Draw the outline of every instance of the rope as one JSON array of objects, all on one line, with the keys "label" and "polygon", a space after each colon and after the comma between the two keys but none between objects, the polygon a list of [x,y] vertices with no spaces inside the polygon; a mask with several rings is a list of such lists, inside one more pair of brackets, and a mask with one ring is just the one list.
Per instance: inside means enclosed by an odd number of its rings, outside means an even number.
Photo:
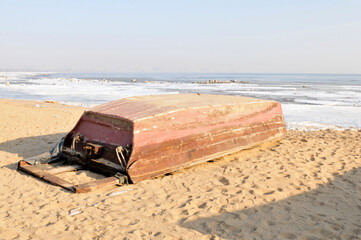
[{"label": "rope", "polygon": [[[123,148],[124,147],[120,146],[116,148],[116,154],[118,158],[118,159],[122,165],[123,168],[126,168],[126,163],[125,158],[122,152]],[[119,155],[120,152],[121,158]]]}]

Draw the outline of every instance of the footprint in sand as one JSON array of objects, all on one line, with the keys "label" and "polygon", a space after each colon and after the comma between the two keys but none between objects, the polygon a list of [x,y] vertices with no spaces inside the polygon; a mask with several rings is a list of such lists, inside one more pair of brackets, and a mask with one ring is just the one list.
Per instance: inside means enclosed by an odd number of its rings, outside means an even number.
[{"label": "footprint in sand", "polygon": [[202,203],[202,204],[197,207],[201,209],[202,209],[206,208],[207,204],[206,202],[204,203]]},{"label": "footprint in sand", "polygon": [[270,195],[274,193],[276,191],[269,191],[271,192],[267,192],[262,195]]},{"label": "footprint in sand", "polygon": [[228,179],[224,177],[222,177],[219,179],[219,183],[220,182],[224,185],[226,186],[230,184]]}]

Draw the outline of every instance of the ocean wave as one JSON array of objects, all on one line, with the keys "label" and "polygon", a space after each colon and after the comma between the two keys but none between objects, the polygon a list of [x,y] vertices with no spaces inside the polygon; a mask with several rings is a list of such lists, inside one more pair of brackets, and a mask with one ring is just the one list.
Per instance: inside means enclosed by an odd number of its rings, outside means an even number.
[{"label": "ocean wave", "polygon": [[[241,75],[223,74],[188,74],[160,74],[156,75],[138,74],[134,75],[130,74],[85,74],[33,72],[1,72],[0,77],[0,93],[2,98],[8,98],[38,100],[53,100],[62,103],[89,107],[122,98],[133,96],[178,93],[204,93],[239,95],[276,100],[282,102],[286,122],[292,124],[296,122],[316,122],[345,127],[356,127],[361,128],[361,86],[347,85],[335,85],[334,80],[324,81],[331,75],[319,76],[309,75],[306,84],[299,81],[305,81],[306,75],[298,76],[287,75],[289,79],[284,75],[261,76],[249,74]],[[231,83],[227,84],[193,84],[195,80],[207,80],[207,78],[234,79],[242,79],[250,82],[246,84]],[[346,79],[350,76],[345,76],[345,83],[351,83]],[[341,81],[343,76],[336,77]],[[358,80],[361,84],[361,75]],[[138,81],[132,81],[135,77]]]}]

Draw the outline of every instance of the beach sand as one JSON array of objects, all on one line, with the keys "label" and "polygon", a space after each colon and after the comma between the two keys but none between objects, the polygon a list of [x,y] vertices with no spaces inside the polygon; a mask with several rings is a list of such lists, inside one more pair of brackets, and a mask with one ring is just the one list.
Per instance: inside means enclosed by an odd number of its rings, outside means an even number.
[{"label": "beach sand", "polygon": [[[137,184],[102,190],[84,194],[74,194],[16,170],[17,161],[50,150],[60,138],[72,128],[84,110],[84,108],[51,103],[1,99],[0,104],[0,239],[255,239],[361,239],[361,130],[328,130],[308,132],[288,131],[287,138],[270,149],[260,147],[224,157],[211,162],[204,163],[163,177],[144,181]],[[66,175],[68,179],[75,178],[81,182],[96,176],[83,171]]]}]

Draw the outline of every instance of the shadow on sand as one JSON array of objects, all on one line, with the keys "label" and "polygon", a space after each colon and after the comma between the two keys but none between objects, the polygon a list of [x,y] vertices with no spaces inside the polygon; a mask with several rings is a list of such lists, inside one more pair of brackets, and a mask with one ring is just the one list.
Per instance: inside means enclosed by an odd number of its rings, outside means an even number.
[{"label": "shadow on sand", "polygon": [[361,239],[361,168],[356,168],[349,171],[342,175],[334,175],[334,180],[313,190],[278,201],[233,212],[226,212],[216,216],[201,218],[195,220],[182,222],[179,224],[183,227],[195,230],[203,234],[208,234],[225,239]]},{"label": "shadow on sand", "polygon": [[58,134],[53,134],[20,138],[6,142],[0,143],[0,151],[10,152],[11,153],[15,153],[19,155],[19,157],[27,158],[43,152],[51,150],[56,144],[58,142],[67,134],[65,133],[56,133]]},{"label": "shadow on sand", "polygon": [[[20,138],[6,142],[0,143],[0,151],[16,154],[20,157],[27,158],[35,156],[51,150],[56,144],[58,142],[67,134],[65,133],[56,133],[58,134],[53,134]],[[11,169],[16,169],[17,163],[13,163],[15,164],[10,164],[5,166]]]}]

